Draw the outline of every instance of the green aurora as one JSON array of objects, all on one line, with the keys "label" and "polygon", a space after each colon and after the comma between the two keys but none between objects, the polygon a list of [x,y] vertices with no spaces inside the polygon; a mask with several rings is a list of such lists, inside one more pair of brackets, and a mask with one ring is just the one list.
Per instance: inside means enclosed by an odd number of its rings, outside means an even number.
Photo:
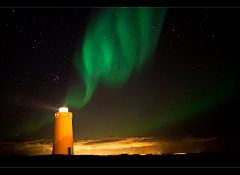
[{"label": "green aurora", "polygon": [[[69,88],[65,100],[66,107],[82,109],[90,100],[99,82],[104,83],[106,87],[115,89],[126,84],[132,72],[140,74],[141,69],[150,59],[154,55],[167,9],[163,8],[111,8],[107,9],[100,9],[96,12],[94,17],[87,29],[83,43],[79,42],[73,60],[75,66],[82,79],[79,79],[79,83],[73,82]],[[239,82],[232,86],[231,74],[223,73],[226,76],[216,79],[216,76],[208,77],[209,83],[204,80],[200,79],[199,84],[195,84],[192,93],[178,93],[173,101],[178,101],[177,105],[166,102],[163,106],[159,105],[148,120],[142,121],[135,125],[126,124],[122,125],[115,129],[124,135],[131,133],[133,135],[142,132],[150,131],[166,125],[172,122],[179,122],[197,116],[202,113],[206,113],[219,106],[232,97],[237,93],[239,86]],[[38,120],[31,118],[28,122],[29,125],[24,125],[14,128],[14,130],[8,133],[4,133],[4,127],[1,131],[5,137],[13,137],[17,134],[26,133],[31,133],[48,124],[54,122],[54,114],[47,112],[43,114],[39,114]],[[141,118],[145,118],[147,114],[136,106],[131,106],[132,110]],[[200,92],[197,91],[201,85],[207,87]],[[10,109],[6,109],[1,112],[6,116]]]},{"label": "green aurora", "polygon": [[135,109],[136,112],[137,110],[140,118],[148,118],[148,120],[139,121],[137,125],[133,126],[125,125],[121,125],[121,128],[118,128],[121,134],[124,135],[131,133],[132,135],[141,134],[145,135],[148,131],[150,132],[162,126],[169,126],[168,124],[181,122],[191,118],[197,118],[200,114],[202,115],[206,114],[214,109],[216,109],[225,102],[231,98],[237,93],[239,88],[239,84],[232,86],[232,84],[225,79],[220,79],[213,81],[207,85],[205,84],[207,88],[202,92],[198,92],[198,87],[193,88],[195,89],[191,94],[183,93],[178,94],[174,101],[178,101],[178,105],[174,105],[171,103],[167,102],[163,105],[159,105],[158,109],[153,112],[151,117],[143,116],[141,115],[146,115],[142,109]]},{"label": "green aurora", "polygon": [[[90,100],[99,82],[104,83],[107,88],[115,88],[122,87],[128,80],[132,72],[139,75],[143,65],[147,63],[154,54],[167,9],[163,8],[110,8],[106,13],[105,9],[100,9],[95,15],[96,21],[92,21],[87,30],[84,40],[83,46],[76,49],[77,53],[83,53],[74,56],[74,63],[79,73],[82,77],[83,84],[74,82],[72,86],[70,87],[65,100],[66,106],[79,109],[85,106]],[[158,108],[147,121],[139,122],[136,127],[125,124],[123,128],[116,129],[120,131],[123,135],[129,133],[135,134],[140,132],[144,132],[156,129],[169,123],[182,121],[188,118],[196,116],[201,113],[206,113],[220,105],[226,100],[232,97],[236,92],[238,86],[233,87],[229,84],[227,79],[221,79],[217,80],[213,76],[210,80],[216,80],[208,83],[201,81],[207,88],[200,92],[194,91],[188,95],[184,94],[178,94],[175,101],[179,101],[178,105],[166,104]],[[144,111],[140,112],[142,110],[132,106],[133,109],[140,118]],[[194,89],[198,89],[200,85],[196,84]]]},{"label": "green aurora", "polygon": [[77,53],[83,53],[74,56],[74,63],[76,66],[84,84],[85,88],[80,84],[70,87],[65,100],[65,104],[69,107],[80,108],[84,107],[90,100],[97,86],[99,81],[105,82],[107,87],[116,88],[125,84],[133,71],[135,71],[138,75],[142,67],[153,55],[157,45],[164,18],[166,12],[166,8],[111,8],[107,9],[100,9],[95,15],[93,19],[97,21],[92,20],[87,30],[84,40],[83,47],[77,46]]}]

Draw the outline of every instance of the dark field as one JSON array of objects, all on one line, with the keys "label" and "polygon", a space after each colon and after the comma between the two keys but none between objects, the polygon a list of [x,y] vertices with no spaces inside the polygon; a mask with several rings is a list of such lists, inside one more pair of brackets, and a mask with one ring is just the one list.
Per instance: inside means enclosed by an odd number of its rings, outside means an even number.
[{"label": "dark field", "polygon": [[1,167],[240,167],[240,162],[239,160],[240,156],[239,152],[235,153],[218,152],[216,153],[200,153],[196,154],[174,155],[147,155],[143,156],[139,155],[128,155],[106,156],[80,155],[69,156],[55,155],[31,156],[18,156],[0,157]]}]

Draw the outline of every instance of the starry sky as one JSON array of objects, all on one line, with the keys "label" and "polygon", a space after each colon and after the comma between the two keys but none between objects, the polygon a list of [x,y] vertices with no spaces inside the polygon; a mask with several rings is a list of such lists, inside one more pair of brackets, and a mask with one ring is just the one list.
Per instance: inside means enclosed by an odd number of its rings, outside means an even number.
[{"label": "starry sky", "polygon": [[0,62],[1,90],[0,155],[22,154],[28,155],[51,154],[54,125],[54,114],[63,104],[63,100],[73,115],[74,150],[76,154],[101,154],[187,152],[220,151],[239,151],[240,141],[238,106],[239,98],[239,41],[240,37],[239,30],[240,11],[236,8],[78,8],[1,8],[1,38],[0,42],[1,52]]}]

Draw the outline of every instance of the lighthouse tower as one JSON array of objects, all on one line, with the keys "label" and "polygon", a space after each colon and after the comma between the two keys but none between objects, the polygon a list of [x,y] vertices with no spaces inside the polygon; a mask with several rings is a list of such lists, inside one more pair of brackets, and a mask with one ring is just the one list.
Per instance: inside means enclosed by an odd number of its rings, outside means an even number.
[{"label": "lighthouse tower", "polygon": [[59,108],[59,112],[56,112],[55,115],[54,133],[53,144],[53,149],[52,154],[72,155],[73,155],[73,137],[72,118],[72,113],[70,112],[68,112],[68,108],[63,104],[63,106]]}]

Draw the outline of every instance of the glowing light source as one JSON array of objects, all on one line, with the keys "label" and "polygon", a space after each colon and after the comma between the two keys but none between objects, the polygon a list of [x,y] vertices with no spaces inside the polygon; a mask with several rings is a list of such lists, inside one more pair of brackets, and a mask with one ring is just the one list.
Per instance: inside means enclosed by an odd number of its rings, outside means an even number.
[{"label": "glowing light source", "polygon": [[68,112],[68,108],[64,105],[62,105],[64,106],[59,108],[59,112]]},{"label": "glowing light source", "polygon": [[186,154],[188,153],[171,153],[174,155],[179,155]]}]

